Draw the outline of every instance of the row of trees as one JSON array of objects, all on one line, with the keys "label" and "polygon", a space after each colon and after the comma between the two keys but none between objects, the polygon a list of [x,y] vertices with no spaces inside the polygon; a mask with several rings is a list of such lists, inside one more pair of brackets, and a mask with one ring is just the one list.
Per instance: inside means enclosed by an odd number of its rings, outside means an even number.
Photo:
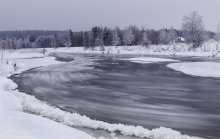
[{"label": "row of trees", "polygon": [[91,31],[72,32],[71,30],[67,31],[58,32],[54,32],[54,34],[42,35],[41,34],[33,35],[34,31],[28,32],[31,34],[27,35],[27,31],[24,31],[25,35],[22,35],[23,31],[18,31],[7,33],[9,32],[0,32],[0,46],[8,49],[31,48],[39,48],[54,47],[52,48],[61,47],[74,47],[83,46],[87,48],[97,46],[119,46],[124,45],[128,46],[133,45],[140,45],[147,46],[150,44],[166,44],[173,43],[177,37],[182,35],[181,31],[176,30],[172,28],[170,29],[162,29],[158,31],[150,29],[140,29],[135,26],[130,26],[124,29],[120,29],[118,26],[112,29],[105,27],[92,27]]},{"label": "row of trees", "polygon": [[158,31],[150,29],[139,29],[138,27],[134,26],[130,26],[124,29],[120,29],[119,27],[114,27],[116,28],[112,29],[105,27],[100,27],[96,26],[91,29],[91,31],[79,32],[75,32],[75,33],[70,30],[69,32],[70,40],[70,47],[81,46],[87,47],[100,46],[120,46],[124,45],[128,46],[133,45],[140,45],[147,46],[150,44],[165,44],[174,43],[177,37],[182,35],[181,31],[176,30],[172,28],[170,29],[162,29]]},{"label": "row of trees", "polygon": [[[10,34],[7,33],[9,32],[5,32],[1,33],[0,34],[3,34],[2,36],[0,35],[0,48],[8,49],[12,49],[29,48],[46,48],[50,47],[54,48],[61,47],[69,47],[69,34],[66,32],[56,32],[56,34],[44,33],[43,34],[48,34],[46,35],[41,35],[41,34],[35,35],[31,34],[35,32],[36,31],[16,31],[12,32],[10,30]],[[23,32],[29,32],[30,34],[26,36],[26,35],[22,36]],[[17,36],[18,32],[19,32],[20,35],[19,36]],[[7,35],[5,35],[5,33],[9,34]],[[41,32],[45,32],[47,31],[43,31]],[[28,33],[24,33],[26,34]]]},{"label": "row of trees", "polygon": [[83,46],[86,48],[92,48],[95,46],[119,46],[124,45],[128,46],[133,45],[138,45],[147,46],[151,44],[171,44],[176,43],[177,38],[180,37],[185,38],[185,42],[191,44],[195,48],[201,46],[202,42],[208,39],[214,39],[216,35],[213,32],[205,31],[203,24],[202,17],[198,15],[198,13],[194,12],[189,16],[184,16],[183,21],[182,30],[177,30],[173,28],[168,29],[164,28],[160,30],[146,29],[140,29],[135,26],[130,26],[121,30],[119,27],[112,28],[104,27],[94,27],[89,31],[74,32],[70,30],[66,31],[18,31],[0,32],[0,47],[9,49],[30,48],[43,48],[50,47],[54,48],[61,47],[74,47]]}]

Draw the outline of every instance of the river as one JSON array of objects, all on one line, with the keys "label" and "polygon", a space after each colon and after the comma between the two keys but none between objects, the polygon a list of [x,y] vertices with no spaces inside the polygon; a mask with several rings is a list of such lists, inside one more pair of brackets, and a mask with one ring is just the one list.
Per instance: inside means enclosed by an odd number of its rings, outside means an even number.
[{"label": "river", "polygon": [[[135,125],[139,125],[150,129],[161,126],[171,128],[180,131],[185,134],[207,138],[214,139],[220,138],[220,78],[208,78],[188,76],[180,72],[175,71],[165,66],[171,62],[155,63],[149,63],[143,64],[130,62],[125,59],[133,56],[127,56],[80,54],[56,54],[57,58],[68,61],[62,64],[35,68],[22,73],[18,76],[12,76],[13,80],[17,83],[20,91],[36,96],[39,99],[47,102],[64,110],[75,112],[85,115],[93,119],[99,120],[111,123],[119,123]],[[219,61],[219,59],[196,57],[175,57],[174,59],[184,62],[203,61]]]}]

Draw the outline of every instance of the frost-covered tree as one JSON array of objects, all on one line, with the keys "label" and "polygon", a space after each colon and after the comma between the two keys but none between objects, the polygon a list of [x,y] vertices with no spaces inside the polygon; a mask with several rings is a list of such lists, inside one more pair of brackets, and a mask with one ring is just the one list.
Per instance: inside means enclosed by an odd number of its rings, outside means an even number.
[{"label": "frost-covered tree", "polygon": [[99,34],[103,32],[101,27],[96,27],[98,26],[94,27],[93,27],[91,31],[92,35],[91,44],[93,46],[97,46],[96,43],[96,42],[98,39],[96,38],[101,37],[98,35],[101,35]]},{"label": "frost-covered tree", "polygon": [[132,43],[134,39],[134,37],[135,37],[131,28],[129,27],[130,28],[126,29],[123,35],[123,41],[125,45],[132,45]]},{"label": "frost-covered tree", "polygon": [[166,29],[162,29],[159,34],[159,39],[160,43],[164,44],[168,44],[169,42],[168,30]]},{"label": "frost-covered tree", "polygon": [[16,49],[25,48],[24,43],[22,39],[18,39],[16,42]]},{"label": "frost-covered tree", "polygon": [[51,37],[49,36],[41,36],[36,39],[36,43],[39,48],[46,48],[51,47]]},{"label": "frost-covered tree", "polygon": [[147,46],[151,44],[151,42],[148,37],[148,35],[146,31],[144,31],[141,44],[143,46]]},{"label": "frost-covered tree", "polygon": [[112,35],[112,44],[115,46],[117,46],[121,44],[121,40],[119,36],[119,28],[117,27],[113,30]]},{"label": "frost-covered tree", "polygon": [[177,38],[177,34],[175,30],[172,28],[168,31],[168,33],[169,43],[174,44]]},{"label": "frost-covered tree", "polygon": [[99,33],[97,37],[95,39],[95,46],[104,46],[103,35],[102,31],[101,33]]},{"label": "frost-covered tree", "polygon": [[128,27],[132,30],[134,37],[134,38],[132,42],[132,45],[136,45],[141,44],[142,38],[142,33],[138,27],[133,25],[133,26]]},{"label": "frost-covered tree", "polygon": [[102,32],[100,33],[99,33],[95,40],[95,46],[100,46],[100,51],[104,51],[105,50],[104,47],[103,34],[103,32]]},{"label": "frost-covered tree", "polygon": [[192,12],[190,16],[184,16],[183,21],[182,28],[184,32],[185,39],[188,43],[192,43],[194,48],[199,47],[200,47],[205,39],[205,33],[203,23],[202,17],[196,12],[194,12],[196,11]]},{"label": "frost-covered tree", "polygon": [[58,35],[59,36],[59,40],[63,47],[69,47],[67,48],[71,47],[71,43],[70,36],[68,31],[66,31]]}]

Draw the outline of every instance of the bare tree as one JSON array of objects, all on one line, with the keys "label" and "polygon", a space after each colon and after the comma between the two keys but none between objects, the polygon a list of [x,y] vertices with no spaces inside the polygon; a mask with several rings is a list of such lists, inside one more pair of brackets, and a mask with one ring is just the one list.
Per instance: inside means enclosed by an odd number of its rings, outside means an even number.
[{"label": "bare tree", "polygon": [[205,33],[203,23],[202,17],[199,15],[198,14],[198,13],[194,11],[195,12],[192,12],[190,16],[184,16],[183,21],[182,27],[184,32],[184,34],[186,41],[193,44],[193,48],[200,47],[205,39]]},{"label": "bare tree", "polygon": [[105,51],[104,44],[103,36],[103,32],[100,32],[96,38],[95,41],[95,45],[100,47],[100,51]]},{"label": "bare tree", "polygon": [[95,39],[95,45],[98,46],[104,46],[103,36],[103,32],[102,32],[100,33],[99,33],[97,37]]}]

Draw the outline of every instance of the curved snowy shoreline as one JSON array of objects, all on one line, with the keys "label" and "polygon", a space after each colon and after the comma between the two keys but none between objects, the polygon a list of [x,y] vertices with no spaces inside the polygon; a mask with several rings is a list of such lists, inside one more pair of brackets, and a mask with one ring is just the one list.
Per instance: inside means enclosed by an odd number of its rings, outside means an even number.
[{"label": "curved snowy shoreline", "polygon": [[172,63],[167,65],[167,67],[168,67],[174,70],[179,71],[185,74],[190,75],[204,77],[216,77],[220,78],[220,63],[214,62],[190,62],[186,63]]},{"label": "curved snowy shoreline", "polygon": [[[59,64],[55,60],[55,58],[50,57],[30,59],[18,59],[14,57],[5,59],[4,63],[0,63],[0,121],[0,125],[5,125],[0,127],[0,138],[11,139],[34,139],[38,138],[45,139],[58,139],[62,138],[69,139],[92,139],[94,138],[87,134],[82,131],[72,128],[60,123],[36,115],[25,113],[24,104],[21,100],[21,93],[16,90],[17,85],[7,78],[12,74],[21,72],[28,69],[35,67],[47,65],[48,63],[53,64]],[[18,68],[15,72],[13,66],[13,65],[16,61]],[[26,58],[30,58],[36,54],[26,55]],[[39,53],[35,55],[41,56]],[[47,62],[42,62],[42,60],[45,61]],[[32,97],[27,95],[26,95],[28,97]]]},{"label": "curved snowy shoreline", "polygon": [[[60,122],[68,126],[77,127],[86,127],[94,129],[100,129],[105,130],[111,132],[119,132],[124,135],[140,137],[144,138],[161,139],[200,139],[197,137],[191,137],[186,135],[182,135],[180,132],[167,128],[163,128],[163,127],[151,130],[146,129],[140,126],[136,126],[119,124],[112,124],[100,121],[93,120],[85,116],[80,115],[76,113],[71,113],[63,111],[57,108],[51,106],[44,102],[40,101],[33,96],[28,95],[20,92],[17,90],[13,90],[18,86],[6,77],[10,76],[13,73],[19,73],[28,69],[40,66],[44,66],[54,64],[59,64],[60,62],[54,60],[54,58],[49,57],[33,59],[19,59],[13,56],[13,60],[9,58],[8,60],[16,61],[20,67],[19,71],[14,72],[12,66],[5,64],[0,65],[5,68],[0,68],[0,78],[2,82],[0,88],[1,93],[0,102],[0,108],[2,115],[3,119],[6,117],[12,117],[15,115],[21,119],[17,124],[20,125],[27,124],[28,126],[23,128],[15,129],[13,130],[18,130],[18,134],[23,136],[20,137],[34,138],[39,134],[31,134],[27,137],[27,133],[32,129],[30,122],[38,125],[37,127],[43,128],[41,126],[42,123],[44,128],[37,132],[42,133],[44,136],[41,135],[41,138],[60,138],[62,135],[62,138],[70,138],[74,137],[77,139],[88,139],[93,138],[88,135],[82,132],[72,128],[71,129],[61,124],[53,122],[44,118],[21,112],[24,111],[32,113]],[[1,127],[0,133],[1,131],[0,137],[9,138],[17,138],[16,132],[10,135]],[[1,125],[3,124],[13,129],[13,124],[16,120],[7,122],[0,120]],[[58,130],[65,131],[65,137],[63,134],[59,134]],[[51,132],[50,130],[54,130],[56,132]],[[58,129],[54,128],[55,125]],[[26,58],[29,56],[23,56]],[[15,137],[11,136],[15,134]]]}]

